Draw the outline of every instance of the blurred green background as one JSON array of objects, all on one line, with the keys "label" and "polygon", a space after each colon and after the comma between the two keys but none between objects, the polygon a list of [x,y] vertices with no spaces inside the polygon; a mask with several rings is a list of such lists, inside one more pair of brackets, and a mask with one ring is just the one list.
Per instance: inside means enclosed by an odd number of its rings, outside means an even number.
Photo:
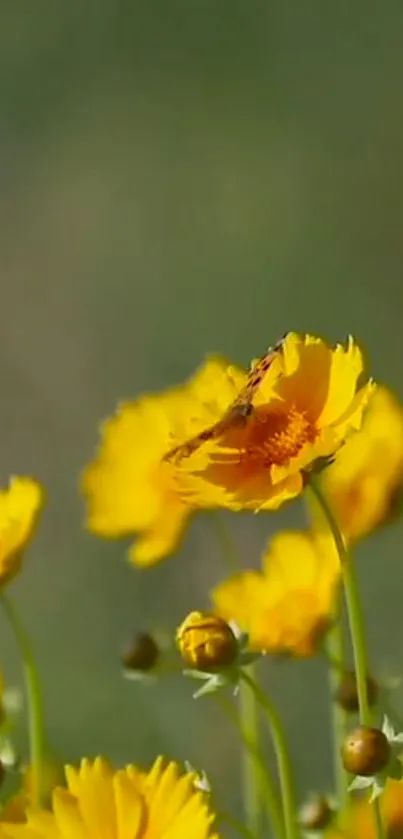
[{"label": "blurred green background", "polygon": [[[194,370],[207,352],[218,351],[245,365],[288,329],[317,332],[334,341],[354,332],[368,354],[372,374],[402,391],[403,327],[403,70],[402,3],[251,0],[52,1],[6,2],[0,10],[0,267],[2,302],[0,310],[1,472],[4,483],[10,473],[35,474],[48,488],[48,504],[24,574],[12,587],[31,630],[43,674],[50,738],[57,752],[67,759],[104,752],[117,761],[149,762],[159,751],[206,769],[226,803],[237,798],[237,741],[210,701],[193,703],[188,680],[171,680],[148,692],[120,678],[120,645],[133,630],[176,625],[190,609],[206,606],[208,590],[224,573],[217,546],[205,522],[197,520],[179,556],[147,572],[136,571],[126,563],[124,544],[98,542],[83,530],[83,507],[77,489],[80,470],[95,450],[98,422],[113,411],[117,400],[180,381]],[[327,731],[326,676],[320,663],[267,664],[271,693],[281,704],[290,738],[301,791],[330,784],[331,762]],[[375,672],[394,675],[402,670],[402,526],[398,525],[361,546],[358,560]],[[255,564],[270,531],[302,520],[296,503],[271,516],[229,518],[245,564]],[[2,658],[9,681],[21,681],[13,642],[3,628]]]}]

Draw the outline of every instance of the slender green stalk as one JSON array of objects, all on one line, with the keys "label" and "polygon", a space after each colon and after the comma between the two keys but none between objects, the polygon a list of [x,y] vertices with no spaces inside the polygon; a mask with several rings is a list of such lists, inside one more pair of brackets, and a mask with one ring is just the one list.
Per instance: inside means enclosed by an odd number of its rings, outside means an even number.
[{"label": "slender green stalk", "polygon": [[267,720],[276,755],[282,800],[286,839],[298,839],[299,833],[297,821],[296,797],[289,753],[287,743],[280,718],[274,705],[268,696],[244,669],[241,675],[242,680],[246,683],[264,712]]},{"label": "slender green stalk", "polygon": [[[347,777],[341,759],[340,746],[345,736],[347,724],[347,716],[345,711],[335,699],[334,696],[340,683],[340,676],[343,669],[344,655],[344,644],[343,633],[340,619],[336,619],[333,625],[327,634],[326,645],[330,661],[328,665],[328,675],[332,723],[333,749],[333,759],[336,793],[339,806],[342,810],[346,806],[348,797],[348,788]],[[338,666],[333,666],[332,661],[338,662]]]},{"label": "slender green stalk", "polygon": [[17,610],[13,602],[3,590],[0,595],[1,604],[6,618],[14,635],[20,654],[23,666],[25,680],[26,696],[28,712],[28,731],[29,737],[30,759],[33,775],[33,799],[36,804],[43,803],[44,791],[44,776],[46,749],[45,740],[44,720],[40,681],[35,659],[29,638],[22,623]]},{"label": "slender green stalk", "polygon": [[245,817],[248,825],[253,832],[259,834],[261,827],[261,804],[259,787],[257,783],[256,766],[256,760],[255,755],[258,748],[259,740],[259,729],[258,710],[256,700],[254,696],[249,690],[245,683],[241,683],[239,687],[239,711],[243,728],[247,735],[248,739],[252,746],[252,751],[245,750],[243,754],[243,780],[244,802]]},{"label": "slender green stalk", "polygon": [[241,836],[245,839],[257,839],[257,836],[239,819],[233,816],[229,813],[225,811],[218,810],[215,808],[216,815],[219,822],[226,824],[235,831]]},{"label": "slender green stalk", "polygon": [[[315,477],[311,475],[310,486],[327,520],[330,529],[339,555],[343,579],[345,596],[353,653],[359,706],[360,725],[371,726],[371,713],[368,699],[367,678],[369,672],[364,623],[362,609],[354,563],[349,555],[344,539],[332,510]],[[377,839],[385,839],[378,798],[373,803]]]},{"label": "slender green stalk", "polygon": [[267,808],[268,815],[272,825],[273,831],[273,835],[278,839],[284,839],[284,824],[280,804],[275,786],[265,760],[262,755],[258,744],[255,739],[251,739],[249,731],[245,729],[243,722],[238,713],[236,708],[233,703],[221,694],[218,693],[214,695],[215,700],[237,729],[244,745],[255,762],[255,770],[257,783],[260,790],[261,796]]},{"label": "slender green stalk", "polygon": [[227,563],[228,569],[231,574],[235,574],[239,572],[240,568],[240,557],[236,545],[233,540],[230,532],[219,512],[213,510],[210,513],[210,520],[223,556]]},{"label": "slender green stalk", "polygon": [[[260,792],[256,775],[256,756],[248,750],[243,750],[243,795],[245,816],[248,826],[252,833],[259,833],[261,817],[261,807]],[[237,548],[225,523],[219,513],[212,511],[210,517],[224,557],[227,561],[230,573],[234,574],[239,571],[240,565]],[[249,741],[257,747],[259,738],[257,709],[255,699],[240,685],[240,712],[243,728],[247,733]]]},{"label": "slender green stalk", "polygon": [[367,676],[369,671],[367,657],[363,616],[354,564],[348,553],[346,545],[341,532],[331,508],[316,479],[311,475],[310,486],[327,520],[330,529],[339,555],[343,579],[346,604],[353,650],[359,707],[361,725],[371,725],[371,714],[369,706],[367,688]]},{"label": "slender green stalk", "polygon": [[377,839],[386,839],[386,835],[382,818],[381,810],[380,805],[380,800],[378,796],[373,802],[372,807],[373,805],[374,816],[375,820],[376,830]]}]

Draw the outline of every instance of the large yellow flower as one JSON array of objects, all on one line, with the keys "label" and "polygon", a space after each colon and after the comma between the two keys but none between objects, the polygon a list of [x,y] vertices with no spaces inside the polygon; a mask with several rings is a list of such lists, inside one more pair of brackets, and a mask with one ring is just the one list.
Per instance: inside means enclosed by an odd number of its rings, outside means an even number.
[{"label": "large yellow flower", "polygon": [[216,414],[224,412],[243,384],[245,373],[219,358],[211,358],[200,368],[189,382],[158,394],[146,395],[135,401],[119,405],[115,416],[105,421],[101,428],[101,441],[97,457],[85,470],[82,481],[82,489],[87,501],[87,527],[96,534],[110,539],[137,534],[137,538],[130,550],[130,558],[135,564],[146,566],[154,563],[170,554],[177,548],[193,509],[192,503],[183,499],[173,464],[162,460],[173,444],[183,441],[214,421]]},{"label": "large yellow flower", "polygon": [[403,407],[397,399],[387,388],[379,386],[372,399],[360,431],[351,437],[337,455],[334,463],[323,474],[323,487],[337,517],[340,526],[347,540],[354,540],[362,537],[386,521],[394,514],[396,503],[403,484]]},{"label": "large yellow flower", "polygon": [[[326,839],[377,839],[378,833],[375,820],[374,807],[365,799],[356,799],[340,820],[340,827],[331,828],[325,835]],[[398,839],[403,836],[403,782],[388,778],[385,789],[380,798],[380,804],[385,833],[385,839]]]},{"label": "large yellow flower", "polygon": [[4,585],[17,574],[20,569],[24,550],[32,537],[43,502],[43,492],[41,486],[33,479],[26,477],[16,477],[10,480],[9,488],[0,490],[0,586]]},{"label": "large yellow flower", "polygon": [[[208,440],[189,453],[174,459],[182,492],[190,503],[221,506],[233,509],[275,509],[285,500],[298,494],[303,486],[304,475],[318,459],[332,455],[338,450],[350,433],[360,428],[363,412],[373,388],[371,383],[358,387],[363,368],[362,354],[351,338],[346,349],[339,344],[334,350],[317,337],[289,333],[253,394],[251,410],[243,422],[224,423],[221,434]],[[214,420],[221,420],[218,412]]]},{"label": "large yellow flower", "polygon": [[52,811],[33,809],[27,811],[27,824],[1,824],[0,839],[127,839],[205,839],[219,839],[213,828],[214,817],[209,807],[207,794],[196,789],[196,776],[192,773],[183,774],[175,763],[165,763],[161,758],[157,759],[149,772],[145,773],[132,765],[120,770],[114,770],[105,759],[98,758],[94,761],[83,760],[79,769],[66,767],[67,788],[58,788],[53,792]]},{"label": "large yellow flower", "polygon": [[212,595],[215,608],[226,621],[234,620],[249,636],[250,647],[276,654],[292,654],[296,656],[309,656],[315,653],[331,616],[336,590],[340,576],[339,560],[331,534],[304,532],[281,532],[273,538],[262,558],[262,572],[248,571],[231,578],[214,589]]}]

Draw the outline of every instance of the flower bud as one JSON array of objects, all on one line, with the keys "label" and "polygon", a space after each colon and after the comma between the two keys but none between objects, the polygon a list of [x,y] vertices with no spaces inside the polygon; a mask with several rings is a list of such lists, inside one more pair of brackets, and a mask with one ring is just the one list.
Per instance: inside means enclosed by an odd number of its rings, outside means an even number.
[{"label": "flower bud", "polygon": [[144,633],[140,633],[133,636],[123,651],[121,658],[122,664],[128,670],[135,670],[147,672],[153,668],[159,656],[159,650],[155,641],[151,635]]},{"label": "flower bud", "polygon": [[386,736],[381,730],[365,726],[359,726],[345,738],[341,748],[341,754],[344,767],[349,773],[368,777],[374,775],[384,769],[390,760],[392,751],[391,746]]},{"label": "flower bud", "polygon": [[300,809],[299,816],[299,821],[304,830],[309,831],[323,831],[329,824],[333,817],[333,811],[328,801],[325,796],[317,794],[312,794],[304,803]]},{"label": "flower bud", "polygon": [[[359,711],[359,704],[356,677],[354,670],[347,670],[343,675],[334,696],[335,701],[346,711],[352,713]],[[368,702],[370,707],[376,704],[378,696],[378,686],[375,680],[369,675],[366,680]]]},{"label": "flower bud", "polygon": [[182,658],[187,666],[204,671],[216,670],[233,664],[238,654],[238,642],[229,625],[220,617],[212,613],[194,611],[189,614],[177,630],[176,641]]}]

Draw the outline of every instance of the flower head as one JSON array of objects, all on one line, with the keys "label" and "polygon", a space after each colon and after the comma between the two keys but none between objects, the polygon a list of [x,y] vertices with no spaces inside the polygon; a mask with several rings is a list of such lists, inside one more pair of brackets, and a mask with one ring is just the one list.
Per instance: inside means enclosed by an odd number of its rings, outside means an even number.
[{"label": "flower head", "polygon": [[219,839],[213,828],[214,817],[208,806],[208,796],[197,788],[197,777],[195,773],[182,774],[176,763],[166,763],[159,757],[147,774],[132,765],[120,770],[114,770],[105,759],[98,758],[94,761],[83,760],[79,768],[66,767],[67,788],[57,788],[53,794],[52,811],[38,810],[27,810],[27,824],[21,825],[2,824],[1,836],[17,839],[63,839],[68,836],[84,839],[94,839],[101,836],[106,839],[185,839]]},{"label": "flower head", "polygon": [[178,547],[193,509],[193,505],[182,497],[173,464],[162,460],[172,445],[188,438],[210,423],[216,414],[225,410],[237,393],[244,374],[220,358],[210,358],[187,383],[158,394],[146,395],[135,401],[121,404],[115,415],[104,422],[101,428],[101,441],[97,457],[83,472],[82,487],[87,503],[87,527],[96,534],[108,538],[138,535],[130,550],[130,558],[135,564],[146,566],[155,563],[170,554]]},{"label": "flower head", "polygon": [[240,423],[223,423],[220,434],[208,439],[194,450],[182,447],[176,465],[182,490],[189,503],[219,506],[235,509],[275,509],[285,500],[298,494],[303,487],[304,473],[310,470],[319,459],[332,456],[340,447],[350,433],[360,427],[363,412],[373,388],[371,382],[359,388],[358,382],[363,370],[362,353],[351,338],[346,349],[339,344],[334,350],[317,337],[289,333],[275,353],[270,355],[270,363],[253,394],[247,417]]},{"label": "flower head", "polygon": [[132,636],[126,645],[121,657],[122,663],[125,669],[132,671],[148,672],[153,669],[157,662],[160,654],[160,650],[156,641],[152,635],[142,632]]},{"label": "flower head", "polygon": [[227,620],[233,620],[248,633],[250,646],[254,649],[276,654],[291,654],[297,656],[309,656],[315,653],[325,630],[328,626],[334,602],[335,592],[340,576],[339,560],[331,536],[306,532],[282,532],[273,538],[263,557],[263,567],[261,572],[249,571],[239,574],[213,589],[212,596],[216,610]]},{"label": "flower head", "polygon": [[11,479],[8,489],[0,490],[0,586],[4,585],[17,574],[20,569],[24,551],[33,535],[38,516],[43,503],[43,490],[35,480],[25,477],[16,477]]},{"label": "flower head", "polygon": [[207,671],[217,668],[225,667],[232,664],[238,656],[238,646],[237,639],[229,625],[220,616],[206,612],[193,611],[189,614],[177,630],[177,643],[181,656],[187,666]]},{"label": "flower head", "polygon": [[403,487],[403,407],[395,396],[385,387],[379,385],[371,401],[360,431],[351,437],[337,455],[335,461],[323,474],[323,487],[336,515],[344,535],[349,541],[361,538],[389,519],[394,512],[396,497]]}]

